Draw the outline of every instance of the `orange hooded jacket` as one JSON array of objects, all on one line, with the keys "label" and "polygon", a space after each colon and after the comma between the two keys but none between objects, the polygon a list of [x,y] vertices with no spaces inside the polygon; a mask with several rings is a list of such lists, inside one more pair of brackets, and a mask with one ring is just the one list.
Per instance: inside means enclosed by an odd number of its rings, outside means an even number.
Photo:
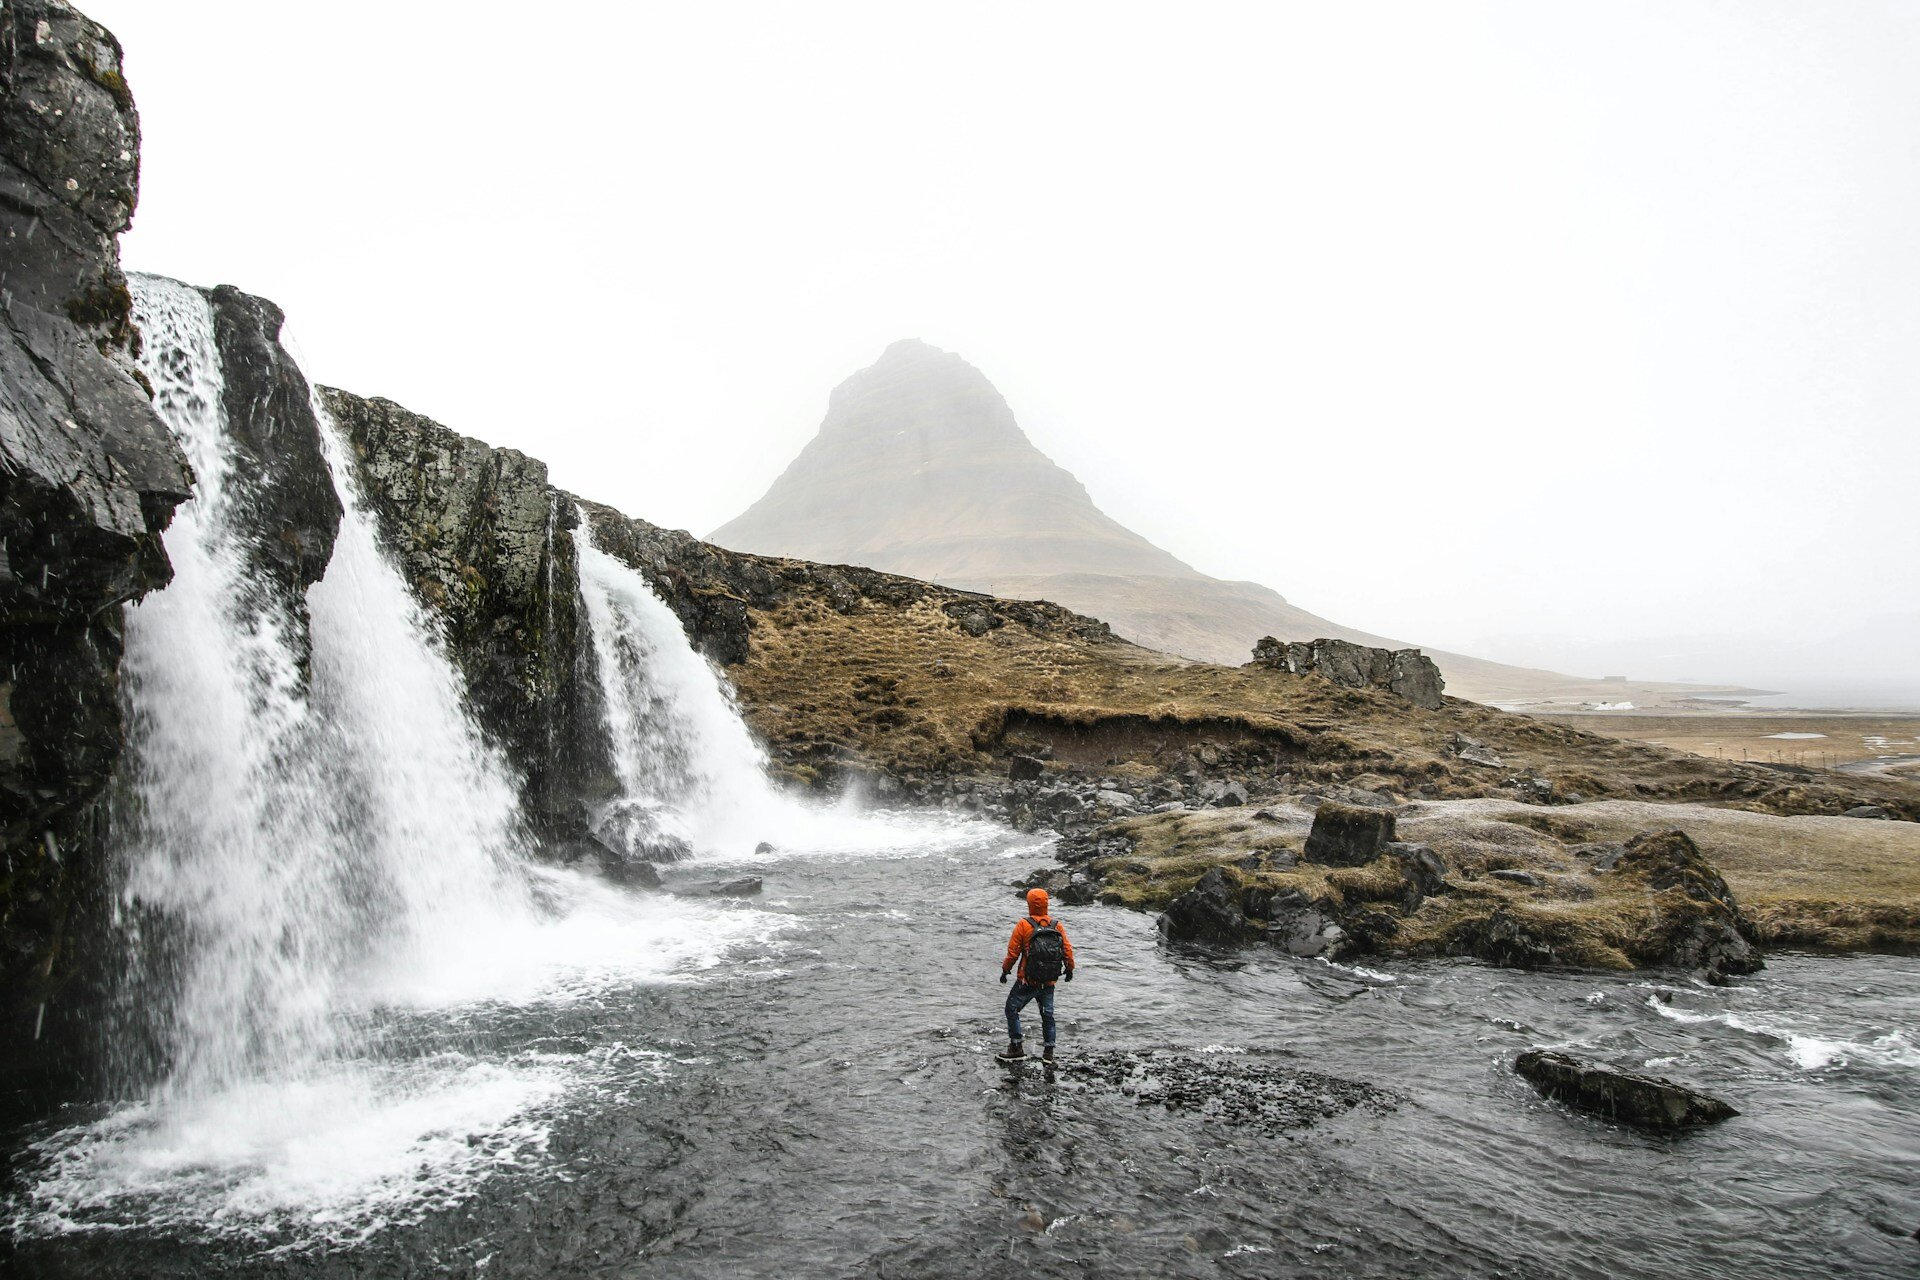
[{"label": "orange hooded jacket", "polygon": [[1049,917],[1049,897],[1044,889],[1035,888],[1028,891],[1026,897],[1030,914],[1015,924],[1012,932],[1002,970],[1003,974],[1011,969],[1017,961],[1020,967],[1019,981],[1027,983],[1026,948],[1037,924],[1049,923],[1060,931],[1064,946],[1066,971],[1071,972],[1075,966],[1074,952],[1063,922]]}]

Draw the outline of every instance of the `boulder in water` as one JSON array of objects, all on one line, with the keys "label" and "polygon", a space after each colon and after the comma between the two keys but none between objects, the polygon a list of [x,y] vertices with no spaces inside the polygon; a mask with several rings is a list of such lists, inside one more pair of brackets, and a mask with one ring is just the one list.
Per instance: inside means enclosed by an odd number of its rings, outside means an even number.
[{"label": "boulder in water", "polygon": [[1157,926],[1161,934],[1170,940],[1218,943],[1239,943],[1258,935],[1258,930],[1242,910],[1238,888],[1223,868],[1215,867],[1206,872],[1192,889],[1172,901],[1158,919]]},{"label": "boulder in water", "polygon": [[1518,1055],[1513,1068],[1545,1096],[1588,1112],[1642,1128],[1669,1131],[1725,1120],[1740,1113],[1723,1101],[1667,1079],[1640,1074],[1550,1051],[1532,1050]]},{"label": "boulder in water", "polygon": [[615,859],[622,862],[673,863],[691,856],[692,848],[688,840],[676,830],[673,815],[656,805],[647,802],[622,799],[604,806],[590,823],[591,835]]}]

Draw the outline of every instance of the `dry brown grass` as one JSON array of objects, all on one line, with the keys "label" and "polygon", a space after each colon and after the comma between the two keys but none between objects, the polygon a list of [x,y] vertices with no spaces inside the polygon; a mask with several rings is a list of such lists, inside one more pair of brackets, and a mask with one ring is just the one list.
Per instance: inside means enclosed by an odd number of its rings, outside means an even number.
[{"label": "dry brown grass", "polygon": [[[1095,773],[1160,767],[1197,733],[1243,743],[1266,764],[1272,792],[1369,777],[1406,795],[1437,798],[1510,794],[1517,777],[1547,778],[1560,794],[1711,802],[1774,812],[1838,812],[1860,802],[1885,803],[1920,817],[1920,788],[1904,781],[1792,776],[1764,768],[1723,764],[1455,700],[1429,712],[1380,690],[1344,690],[1318,678],[1183,662],[1115,641],[1096,643],[1063,628],[1037,629],[1011,619],[982,636],[971,636],[940,606],[959,597],[936,590],[909,604],[834,601],[819,593],[790,592],[775,607],[754,610],[750,658],[729,670],[752,725],[806,776],[813,761],[847,749],[896,774],[995,771],[1009,723],[1051,739],[1061,757]],[[1449,748],[1456,733],[1486,742],[1505,762],[1499,769],[1465,764]],[[1006,607],[977,597],[983,610]]]},{"label": "dry brown grass", "polygon": [[[1598,714],[1544,716],[1568,726],[1609,736],[1721,760],[1788,763],[1818,768],[1866,760],[1889,754],[1920,755],[1920,716],[1835,715],[1802,713],[1789,715],[1757,713],[1676,715]],[[1773,736],[1784,733],[1816,733],[1824,736],[1811,739],[1783,739]]]}]

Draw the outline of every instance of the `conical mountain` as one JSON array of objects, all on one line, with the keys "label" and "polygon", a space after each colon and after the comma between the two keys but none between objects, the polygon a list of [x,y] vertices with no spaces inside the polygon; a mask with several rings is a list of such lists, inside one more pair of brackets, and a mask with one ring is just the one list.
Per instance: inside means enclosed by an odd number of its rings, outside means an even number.
[{"label": "conical mountain", "polygon": [[855,563],[955,585],[985,584],[1003,575],[1063,573],[1195,577],[1196,571],[1099,511],[1079,481],[1032,446],[1001,394],[981,372],[960,357],[917,340],[902,340],[833,391],[821,430],[757,504],[712,535],[722,545],[836,563]]},{"label": "conical mountain", "polygon": [[[1268,587],[1206,576],[1101,512],[1078,480],[1035,447],[1018,425],[1005,399],[981,372],[958,355],[917,340],[902,340],[833,390],[821,429],[758,502],[710,535],[710,541],[742,551],[860,565],[1001,596],[1047,599],[1108,622],[1116,632],[1148,648],[1231,666],[1245,662],[1262,635],[1293,641],[1327,637],[1400,648],[1400,642],[1357,631],[1297,608]],[[1434,651],[1454,694],[1488,701],[1623,695],[1624,687]]]}]

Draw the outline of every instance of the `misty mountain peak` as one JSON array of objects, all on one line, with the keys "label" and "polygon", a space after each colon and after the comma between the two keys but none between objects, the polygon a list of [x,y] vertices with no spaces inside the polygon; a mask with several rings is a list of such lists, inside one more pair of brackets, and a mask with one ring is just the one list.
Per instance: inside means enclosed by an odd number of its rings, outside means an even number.
[{"label": "misty mountain peak", "polygon": [[1034,571],[1036,558],[1084,573],[1191,574],[1190,568],[1099,512],[1080,483],[1032,444],[993,382],[964,358],[916,338],[891,343],[874,363],[854,373],[833,390],[820,430],[759,502],[711,536],[731,548],[882,568],[951,583],[982,583]]}]

